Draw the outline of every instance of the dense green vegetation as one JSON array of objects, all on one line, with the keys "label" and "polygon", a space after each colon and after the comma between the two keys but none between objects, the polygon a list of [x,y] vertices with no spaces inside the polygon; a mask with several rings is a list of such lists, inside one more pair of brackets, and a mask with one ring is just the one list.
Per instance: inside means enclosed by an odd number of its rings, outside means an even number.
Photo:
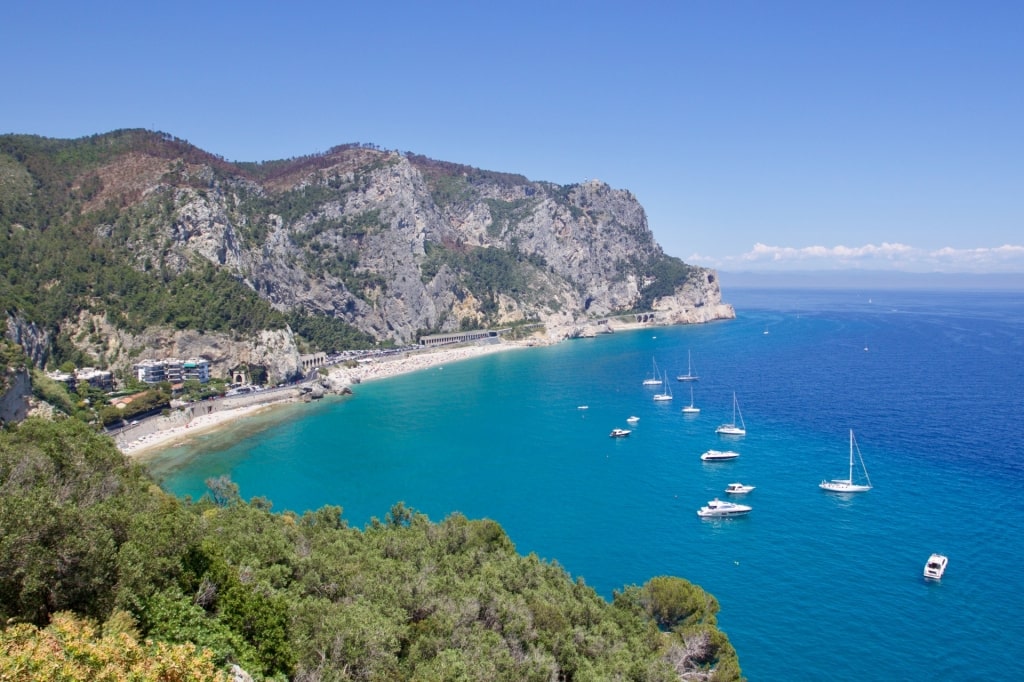
[{"label": "dense green vegetation", "polygon": [[49,670],[60,657],[87,670],[62,679],[89,679],[89,667],[106,660],[127,679],[160,679],[138,668],[151,658],[183,656],[177,645],[196,644],[196,679],[211,679],[205,660],[222,669],[235,662],[259,679],[344,680],[678,680],[682,671],[702,671],[708,680],[741,680],[736,653],[715,626],[716,601],[701,589],[677,578],[659,577],[642,586],[627,586],[609,603],[555,564],[519,554],[495,521],[472,521],[456,514],[436,523],[399,503],[363,530],[348,527],[338,506],[302,513],[272,513],[267,499],[241,500],[237,486],[225,478],[209,480],[210,493],[200,501],[179,500],[162,492],[104,438],[71,419],[54,422],[31,420],[0,433],[0,650],[0,676],[11,670]]},{"label": "dense green vegetation", "polygon": [[[20,311],[56,338],[65,320],[76,319],[82,309],[104,315],[113,325],[136,333],[150,325],[165,325],[180,329],[250,332],[284,327],[284,316],[231,274],[204,261],[198,261],[181,275],[165,270],[140,271],[103,244],[77,234],[72,227],[65,225],[41,231],[4,229],[0,224],[0,303],[6,311]],[[55,363],[78,359],[64,356],[71,350],[70,344],[65,348],[56,347]],[[78,248],[68,249],[68,244],[76,244]]]},{"label": "dense green vegetation", "polygon": [[[143,151],[170,159],[200,160],[217,168],[225,164],[179,140],[143,131],[123,131],[76,140],[52,140],[30,136],[0,136],[0,304],[6,312],[18,310],[59,340],[61,325],[85,310],[105,315],[114,325],[134,332],[150,325],[167,325],[181,329],[250,332],[266,328],[282,328],[285,319],[248,287],[227,272],[201,260],[180,274],[163,263],[148,261],[140,268],[123,249],[131,230],[152,217],[169,213],[169,196],[158,196],[127,209],[109,203],[98,211],[83,213],[83,205],[99,191],[101,180],[89,170],[125,151]],[[88,359],[69,356],[73,345],[57,343],[54,349],[55,364]],[[84,177],[76,188],[72,182]]]},{"label": "dense green vegetation", "polygon": [[328,352],[333,352],[345,349],[367,349],[375,347],[376,343],[373,337],[363,332],[339,319],[331,317],[311,315],[302,310],[297,310],[288,315],[288,324],[294,332],[308,341],[313,347]]},{"label": "dense green vegetation", "polygon": [[[143,201],[128,196],[87,212],[83,208],[103,187],[94,169],[126,152],[140,152],[168,159],[168,179],[182,172],[183,162],[201,162],[220,172],[232,166],[175,138],[145,131],[128,130],[74,140],[61,140],[15,135],[0,136],[0,307],[7,312],[17,311],[51,334],[52,364],[104,365],[103,358],[84,357],[61,328],[84,310],[105,316],[114,326],[136,333],[151,325],[202,331],[245,333],[283,328],[287,319],[236,276],[199,258],[183,269],[165,262],[166,244],[157,257],[136,262],[127,246],[132,239],[157,237],[151,232],[153,224],[172,219],[174,193],[162,189]],[[243,207],[247,202],[293,219],[306,214],[319,202],[339,195],[336,187],[310,186],[270,197],[242,195]],[[338,341],[362,336],[344,323],[300,324],[301,330],[329,330],[326,346],[315,333],[304,340],[315,348],[337,348]],[[376,211],[344,221],[343,234],[354,238],[384,228]],[[352,271],[351,263],[324,261],[355,291],[377,284]],[[267,226],[240,219],[239,230],[256,240]],[[321,221],[311,226],[312,236],[328,226]]]},{"label": "dense green vegetation", "polygon": [[652,283],[641,291],[641,299],[635,306],[637,310],[650,310],[655,300],[659,298],[673,295],[676,289],[683,285],[693,273],[693,268],[678,258],[666,255],[662,255],[647,264],[645,268],[636,268],[653,279]]}]

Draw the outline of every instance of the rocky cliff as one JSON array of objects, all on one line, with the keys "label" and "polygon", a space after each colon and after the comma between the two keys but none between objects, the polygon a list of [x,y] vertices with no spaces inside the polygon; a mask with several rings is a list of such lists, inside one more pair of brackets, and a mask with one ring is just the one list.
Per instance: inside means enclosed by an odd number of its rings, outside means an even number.
[{"label": "rocky cliff", "polygon": [[[48,141],[20,136],[0,136],[0,222],[17,238],[43,228],[42,222],[59,224],[100,254],[90,260],[115,259],[167,286],[201,266],[228,273],[278,311],[340,320],[381,341],[413,342],[424,333],[532,322],[550,329],[568,329],[625,312],[652,313],[642,319],[661,324],[702,322],[734,316],[730,306],[723,304],[715,273],[667,256],[654,241],[641,206],[630,192],[596,181],[564,186],[358,145],[341,146],[321,155],[261,164],[232,164],[170,137],[144,131],[122,131],[80,140]],[[110,322],[82,326],[74,314],[51,324],[54,332],[73,330],[72,343],[113,365],[140,355],[209,354],[225,343],[236,344],[242,332],[255,355],[297,354],[297,346],[274,336],[272,354],[251,330],[234,329],[220,337],[190,334],[196,315],[155,315],[144,330],[125,331],[123,319],[94,295],[81,305]],[[28,330],[31,318],[17,327]]]}]

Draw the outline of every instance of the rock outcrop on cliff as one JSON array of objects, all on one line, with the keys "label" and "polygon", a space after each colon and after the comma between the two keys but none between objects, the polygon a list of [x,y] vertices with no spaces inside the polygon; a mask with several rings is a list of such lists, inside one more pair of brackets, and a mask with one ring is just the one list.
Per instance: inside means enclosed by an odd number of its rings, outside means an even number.
[{"label": "rock outcrop on cliff", "polygon": [[[89,260],[126,264],[158,286],[172,286],[187,274],[213,270],[227,273],[281,313],[295,312],[342,321],[380,341],[413,342],[424,333],[536,323],[553,329],[594,325],[604,316],[635,312],[652,313],[643,319],[656,324],[703,322],[734,316],[730,306],[723,304],[715,273],[667,256],[653,239],[642,207],[631,193],[597,181],[564,186],[358,145],[340,146],[322,155],[260,164],[229,163],[168,136],[144,131],[121,131],[79,140],[57,141],[21,136],[0,136],[0,222],[19,240],[41,239],[42,223],[55,223],[100,255]],[[80,307],[106,318],[115,332],[97,335],[97,322],[70,337],[70,342],[115,366],[138,356],[218,355],[229,342],[196,326],[199,313],[168,312],[128,331],[104,292],[83,292]],[[280,354],[297,356],[296,343],[238,328],[225,335],[253,346],[223,352],[227,365],[250,352],[253,362],[271,362]],[[25,339],[76,327],[76,319],[37,320],[20,318],[13,328]],[[213,281],[209,275],[194,276],[188,287]]]}]

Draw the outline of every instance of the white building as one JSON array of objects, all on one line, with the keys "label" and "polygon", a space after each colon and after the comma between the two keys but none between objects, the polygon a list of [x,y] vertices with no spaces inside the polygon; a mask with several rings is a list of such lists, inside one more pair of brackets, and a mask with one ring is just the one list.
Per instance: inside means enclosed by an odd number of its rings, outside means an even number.
[{"label": "white building", "polygon": [[138,363],[133,366],[133,370],[138,380],[149,384],[159,383],[165,380],[164,362],[158,360],[148,359]]},{"label": "white building", "polygon": [[202,383],[208,382],[210,378],[210,367],[209,363],[206,359],[193,357],[183,362],[183,376],[184,380],[194,379]]},{"label": "white building", "polygon": [[176,358],[161,360],[144,360],[133,366],[133,370],[138,380],[150,384],[166,381],[172,384],[179,384],[189,379],[195,379],[202,383],[208,382],[210,378],[210,365],[207,359],[194,357],[184,361]]}]

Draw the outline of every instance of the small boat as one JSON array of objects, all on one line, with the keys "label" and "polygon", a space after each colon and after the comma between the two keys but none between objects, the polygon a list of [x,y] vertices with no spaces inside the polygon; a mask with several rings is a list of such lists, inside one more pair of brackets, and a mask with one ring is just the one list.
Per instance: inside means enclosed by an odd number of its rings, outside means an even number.
[{"label": "small boat", "polygon": [[752,511],[752,507],[745,505],[719,500],[716,498],[708,502],[706,506],[700,508],[697,512],[698,516],[705,518],[721,518],[745,515]]},{"label": "small boat", "polygon": [[580,405],[576,408],[579,410],[585,410],[589,409],[589,406],[587,405]]},{"label": "small boat", "polygon": [[[826,491],[843,493],[866,492],[872,488],[861,454],[854,438],[853,432],[851,428],[850,437],[849,476],[847,479],[833,479],[830,481],[822,481],[818,486]],[[861,470],[862,470],[865,483],[856,483],[853,478],[854,472],[854,453],[855,449],[860,460]]]},{"label": "small boat", "polygon": [[670,386],[667,380],[667,372],[662,381],[662,391],[653,396],[653,401],[671,401],[673,397]]},{"label": "small boat", "polygon": [[631,416],[626,419],[627,423],[631,424],[635,424],[639,421],[639,417],[635,416]]},{"label": "small boat", "polygon": [[734,459],[740,456],[738,452],[730,451],[708,450],[701,455],[701,459],[704,461],[725,461]]},{"label": "small boat", "polygon": [[694,403],[693,394],[693,389],[691,385],[690,389],[691,395],[691,401],[689,405],[682,408],[682,414],[698,414],[701,408],[695,407]]},{"label": "small boat", "polygon": [[923,573],[925,579],[938,580],[942,578],[948,564],[948,558],[944,555],[933,553],[930,556],[924,568]]},{"label": "small boat", "polygon": [[[746,432],[742,414],[739,409],[735,391],[733,394],[733,421],[727,424],[723,424],[716,428],[716,433],[721,435],[738,436],[744,436]],[[736,424],[737,414],[739,417],[739,425]]]},{"label": "small boat", "polygon": [[699,376],[695,375],[693,372],[691,359],[690,355],[690,351],[688,351],[688,367],[687,374],[683,375],[678,375],[676,380],[683,382],[694,382],[699,380]]},{"label": "small boat", "polygon": [[652,358],[653,371],[650,377],[644,379],[642,383],[646,386],[654,386],[661,385],[663,382],[659,371],[657,367],[656,360]]},{"label": "small boat", "polygon": [[629,436],[631,432],[630,430],[618,428],[614,428],[610,433],[610,437],[615,438],[621,438]]},{"label": "small boat", "polygon": [[730,483],[725,490],[726,493],[733,494],[746,494],[755,489],[755,486],[749,485],[745,485],[736,481],[735,483]]}]

